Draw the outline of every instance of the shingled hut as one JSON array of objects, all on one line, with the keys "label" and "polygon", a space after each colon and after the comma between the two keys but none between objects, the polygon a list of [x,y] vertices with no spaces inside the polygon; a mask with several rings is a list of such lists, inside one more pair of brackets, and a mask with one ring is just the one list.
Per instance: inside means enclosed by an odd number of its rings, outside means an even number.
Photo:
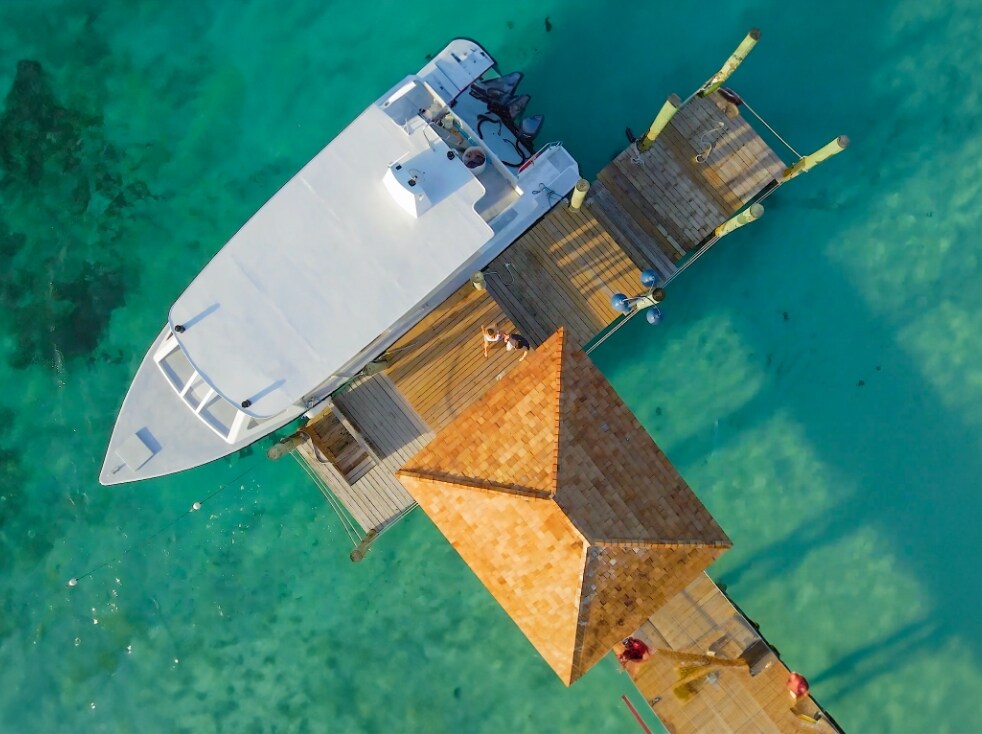
[{"label": "shingled hut", "polygon": [[728,538],[591,361],[560,329],[473,405],[451,422],[396,475],[565,684],[573,682],[709,565],[730,545]]}]

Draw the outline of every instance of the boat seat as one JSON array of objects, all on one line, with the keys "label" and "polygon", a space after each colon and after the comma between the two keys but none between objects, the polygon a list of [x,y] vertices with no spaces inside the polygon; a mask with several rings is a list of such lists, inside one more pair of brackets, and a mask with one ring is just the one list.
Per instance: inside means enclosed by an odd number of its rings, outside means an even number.
[{"label": "boat seat", "polygon": [[541,130],[544,120],[544,116],[540,115],[535,115],[524,119],[519,126],[516,137],[517,143],[526,148],[530,156],[534,150],[534,140]]},{"label": "boat seat", "polygon": [[522,72],[513,72],[488,81],[476,81],[472,83],[469,89],[471,96],[488,103],[495,102],[514,96],[515,91],[523,76]]}]

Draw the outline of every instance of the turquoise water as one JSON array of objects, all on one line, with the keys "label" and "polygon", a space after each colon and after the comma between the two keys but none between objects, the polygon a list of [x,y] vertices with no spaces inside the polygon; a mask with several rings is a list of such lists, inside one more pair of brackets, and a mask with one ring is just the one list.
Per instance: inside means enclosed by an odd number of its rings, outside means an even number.
[{"label": "turquoise water", "polygon": [[[0,119],[0,379],[0,709],[0,729],[14,732],[405,731],[410,732],[639,731],[619,697],[631,686],[609,659],[566,690],[421,513],[416,513],[385,537],[365,563],[353,567],[340,524],[294,463],[270,463],[256,450],[178,477],[104,490],[95,481],[117,407],[170,302],[238,226],[371,99],[456,34],[479,38],[506,69],[522,68],[535,110],[548,116],[542,139],[563,138],[591,175],[624,145],[623,126],[642,128],[670,90],[686,94],[712,72],[752,24],[763,28],[763,40],[733,81],[750,103],[805,152],[848,132],[851,149],[768,199],[766,218],[731,236],[671,286],[662,326],[631,323],[593,356],[735,541],[713,571],[849,732],[982,731],[981,574],[975,561],[982,434],[982,330],[973,314],[980,270],[981,101],[977,81],[982,4],[967,2],[786,3],[757,1],[687,4],[551,2],[470,12],[458,3],[420,7],[404,3],[8,2],[0,4],[0,90],[9,90]],[[184,514],[191,503],[214,494],[199,513]],[[64,582],[92,571],[72,590]]]}]

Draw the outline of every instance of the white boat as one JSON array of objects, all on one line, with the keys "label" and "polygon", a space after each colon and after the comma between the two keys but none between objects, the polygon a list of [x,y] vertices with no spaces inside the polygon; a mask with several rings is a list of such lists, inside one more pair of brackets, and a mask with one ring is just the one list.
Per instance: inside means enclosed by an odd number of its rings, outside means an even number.
[{"label": "white boat", "polygon": [[518,121],[528,97],[514,93],[519,74],[496,77],[491,56],[475,42],[460,38],[373,103],[267,202],[222,248],[171,307],[168,320],[145,356],[121,407],[99,479],[104,486],[155,477],[195,467],[237,451],[301,416],[355,375],[544,215],[580,178],[576,161],[558,142],[533,152],[532,140],[542,118]]}]

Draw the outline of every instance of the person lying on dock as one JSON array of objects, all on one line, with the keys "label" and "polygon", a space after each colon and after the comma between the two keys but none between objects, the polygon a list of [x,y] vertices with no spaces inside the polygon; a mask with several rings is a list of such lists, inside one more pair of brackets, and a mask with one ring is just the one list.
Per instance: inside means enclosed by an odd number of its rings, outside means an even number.
[{"label": "person lying on dock", "polygon": [[505,341],[506,338],[504,334],[496,328],[492,326],[488,327],[482,327],[483,345],[484,355],[486,359],[488,356],[488,350],[491,345]]},{"label": "person lying on dock", "polygon": [[519,360],[520,361],[524,360],[528,354],[530,349],[530,345],[527,339],[519,334],[513,333],[507,337],[505,342],[506,350],[522,350],[523,352]]}]

